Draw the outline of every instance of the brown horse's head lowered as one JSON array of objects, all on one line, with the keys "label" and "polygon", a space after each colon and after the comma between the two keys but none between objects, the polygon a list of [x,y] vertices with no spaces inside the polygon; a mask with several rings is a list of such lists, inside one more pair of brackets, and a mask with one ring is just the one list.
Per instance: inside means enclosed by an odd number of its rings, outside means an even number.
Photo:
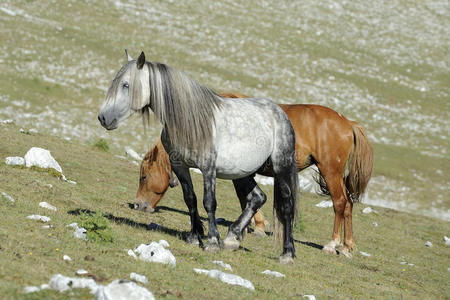
[{"label": "brown horse's head lowered", "polygon": [[173,187],[178,185],[177,179],[173,176],[168,154],[165,151],[159,138],[158,141],[146,154],[140,166],[140,174],[139,185],[134,204],[134,208],[140,210],[151,212],[153,212],[158,203],[164,195],[168,187]]}]

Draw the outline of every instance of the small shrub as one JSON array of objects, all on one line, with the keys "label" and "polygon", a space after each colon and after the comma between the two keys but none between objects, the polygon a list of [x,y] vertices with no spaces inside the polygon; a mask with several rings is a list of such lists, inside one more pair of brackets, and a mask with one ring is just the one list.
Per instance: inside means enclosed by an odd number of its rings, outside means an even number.
[{"label": "small shrub", "polygon": [[109,150],[109,146],[106,140],[102,138],[99,139],[95,142],[93,146],[98,149],[106,152],[107,151]]},{"label": "small shrub", "polygon": [[113,238],[111,230],[109,226],[109,221],[101,212],[96,212],[95,214],[81,213],[81,218],[80,227],[86,228],[86,236],[88,240],[96,242],[112,242]]}]

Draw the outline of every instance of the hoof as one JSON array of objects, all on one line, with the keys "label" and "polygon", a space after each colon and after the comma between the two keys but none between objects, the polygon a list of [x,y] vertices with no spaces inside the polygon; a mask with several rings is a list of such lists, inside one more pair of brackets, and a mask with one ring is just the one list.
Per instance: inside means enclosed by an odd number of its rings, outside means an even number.
[{"label": "hoof", "polygon": [[204,248],[205,251],[212,252],[216,252],[220,251],[221,248],[216,238],[210,238],[212,239],[208,239]]},{"label": "hoof", "polygon": [[337,254],[336,250],[336,246],[340,245],[339,244],[337,241],[333,240],[331,241],[323,247],[322,251],[329,254]]},{"label": "hoof", "polygon": [[234,251],[238,249],[240,245],[240,244],[236,237],[234,236],[227,236],[227,237],[224,241],[224,248],[227,250]]},{"label": "hoof", "polygon": [[200,243],[199,238],[195,235],[193,235],[189,234],[186,239],[186,242],[193,245],[200,245]]},{"label": "hoof", "polygon": [[257,238],[258,237],[262,238],[267,236],[264,230],[265,229],[263,229],[256,227],[253,233],[253,236],[254,234]]},{"label": "hoof", "polygon": [[343,247],[337,251],[339,251],[339,254],[343,255],[348,258],[352,258],[352,255],[350,251],[347,247]]},{"label": "hoof", "polygon": [[291,264],[295,261],[294,260],[291,254],[291,253],[287,253],[282,255],[279,257],[279,263],[282,264]]}]

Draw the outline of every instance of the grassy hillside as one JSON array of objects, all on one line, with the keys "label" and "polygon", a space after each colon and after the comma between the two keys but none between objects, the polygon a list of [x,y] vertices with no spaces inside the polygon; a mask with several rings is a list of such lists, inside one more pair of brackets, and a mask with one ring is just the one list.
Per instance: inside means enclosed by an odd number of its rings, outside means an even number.
[{"label": "grassy hillside", "polygon": [[[0,125],[0,159],[10,156],[23,156],[30,147],[37,146],[48,149],[60,164],[66,177],[78,183],[74,185],[62,181],[46,172],[0,164],[0,191],[11,195],[15,200],[14,204],[0,196],[0,212],[2,216],[0,231],[0,293],[3,299],[19,298],[36,299],[91,298],[87,290],[77,290],[63,294],[47,290],[25,295],[22,291],[25,286],[47,283],[52,275],[58,273],[68,276],[75,276],[75,271],[84,267],[100,284],[106,284],[117,278],[128,278],[131,271],[147,276],[149,283],[144,285],[159,299],[246,299],[250,298],[269,299],[284,299],[297,298],[305,294],[314,294],[318,299],[329,298],[373,298],[434,299],[450,297],[448,289],[450,260],[449,250],[442,238],[450,232],[450,223],[376,207],[377,214],[361,214],[364,205],[356,205],[354,212],[355,239],[358,247],[352,259],[324,254],[320,249],[330,238],[333,219],[333,210],[314,207],[323,197],[306,194],[301,195],[301,208],[304,232],[295,231],[297,256],[294,265],[278,265],[279,250],[275,249],[271,238],[261,239],[248,234],[242,244],[243,248],[235,252],[208,253],[183,241],[182,236],[190,227],[180,188],[170,189],[159,211],[151,215],[131,210],[128,205],[134,198],[137,186],[138,167],[126,160],[115,156],[113,152],[104,152],[89,144],[81,144],[42,134],[22,134],[16,125]],[[66,227],[69,223],[81,221],[76,212],[81,210],[101,212],[108,216],[114,239],[112,243],[92,243],[73,238],[73,229]],[[126,250],[159,239],[166,239],[177,260],[177,267],[137,261],[128,256]],[[213,269],[212,260],[221,260],[232,265],[233,273],[249,280],[255,285],[255,291],[229,285],[193,272],[193,268]],[[230,182],[219,180],[217,186],[218,216],[232,222],[239,214],[239,205]],[[43,229],[41,223],[24,218],[34,212],[51,218],[52,229]],[[262,210],[266,216],[271,216],[272,192],[271,187],[264,187],[270,198]],[[259,274],[266,269],[275,270],[285,274],[286,278],[274,278]],[[56,213],[37,206],[43,200],[59,208]],[[201,200],[201,177],[193,173],[196,189]],[[221,236],[225,237],[227,227],[219,226]],[[69,262],[63,261],[63,255],[69,255],[73,260]],[[424,246],[426,240],[434,243],[432,248]],[[157,229],[146,226],[152,222],[158,224]],[[359,251],[370,253],[371,257],[362,256]],[[201,207],[201,217],[207,216]],[[410,266],[401,262],[415,264]]]},{"label": "grassy hillside", "polygon": [[[102,136],[115,150],[131,145],[139,154],[148,150],[148,140],[142,133],[141,122],[132,118],[117,132],[107,133],[98,125],[97,114],[109,82],[125,60],[124,49],[128,49],[134,58],[144,49],[149,60],[162,62],[184,71],[194,78],[218,91],[239,92],[258,97],[267,97],[281,103],[313,103],[329,106],[365,127],[375,149],[375,168],[367,201],[381,205],[450,220],[449,184],[450,180],[449,140],[450,116],[450,80],[448,46],[450,42],[450,27],[448,23],[448,2],[435,0],[393,1],[338,1],[334,0],[274,1],[177,1],[111,0],[93,1],[5,0],[0,5],[0,119],[14,119],[18,125],[67,138],[91,142]],[[150,136],[156,139],[161,127],[150,128]]]}]

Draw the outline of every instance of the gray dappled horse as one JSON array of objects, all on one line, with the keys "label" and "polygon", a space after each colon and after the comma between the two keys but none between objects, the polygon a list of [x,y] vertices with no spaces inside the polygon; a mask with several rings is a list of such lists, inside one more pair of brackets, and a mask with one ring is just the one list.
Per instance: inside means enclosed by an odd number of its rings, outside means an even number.
[{"label": "gray dappled horse", "polygon": [[169,154],[172,167],[181,184],[185,202],[188,207],[191,221],[191,230],[187,237],[188,242],[202,244],[201,238],[203,231],[197,208],[197,202],[189,171],[190,167],[198,168],[202,171],[204,183],[204,196],[203,203],[209,218],[209,230],[205,250],[219,250],[222,245],[217,227],[215,215],[216,205],[215,192],[216,178],[231,179],[237,191],[245,195],[248,200],[247,206],[239,217],[229,228],[227,236],[223,242],[225,248],[234,250],[238,248],[244,230],[257,210],[266,202],[266,196],[256,183],[254,177],[255,172],[268,162],[271,166],[274,174],[274,236],[279,239],[283,238],[283,250],[280,260],[281,264],[292,262],[295,255],[293,239],[293,223],[297,215],[298,206],[297,187],[297,169],[295,155],[295,134],[289,119],[280,107],[268,99],[236,99],[222,98],[209,88],[200,84],[183,73],[164,64],[146,61],[143,51],[138,59],[134,60],[127,54],[128,61],[119,71],[112,82],[98,116],[101,125],[108,130],[116,129],[122,121],[135,112],[141,112],[146,122],[151,109],[163,127],[161,138],[165,149]]}]

